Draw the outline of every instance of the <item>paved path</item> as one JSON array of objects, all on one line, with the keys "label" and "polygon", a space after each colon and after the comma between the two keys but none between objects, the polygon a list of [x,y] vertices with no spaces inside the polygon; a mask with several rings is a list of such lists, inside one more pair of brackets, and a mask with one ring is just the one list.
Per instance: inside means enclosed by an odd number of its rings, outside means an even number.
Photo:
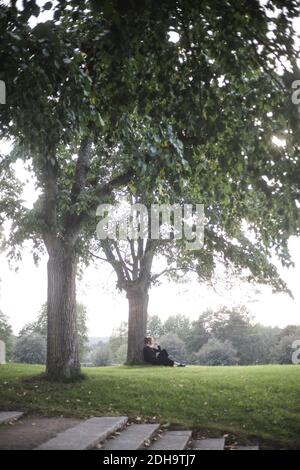
[{"label": "paved path", "polygon": [[[9,449],[13,450],[20,449],[53,450],[83,450],[88,449],[111,450],[128,450],[147,449],[151,451],[172,450],[180,450],[189,449],[193,451],[210,450],[225,450],[225,441],[224,437],[216,438],[195,439],[191,430],[161,430],[159,424],[129,424],[128,417],[124,416],[112,417],[94,417],[84,420],[63,417],[57,418],[50,418],[38,416],[27,416],[20,412],[0,412],[0,449]],[[234,450],[260,450],[256,444],[251,446],[236,446]]]},{"label": "paved path", "polygon": [[187,448],[188,444],[191,439],[192,435],[192,431],[186,430],[180,431],[168,431],[161,435],[161,437],[150,446],[148,450],[183,450]]},{"label": "paved path", "polygon": [[76,426],[58,434],[57,436],[37,447],[36,450],[85,450],[95,448],[98,443],[103,441],[110,435],[125,425],[127,421],[128,417],[94,417],[82,422]]},{"label": "paved path", "polygon": [[56,434],[80,423],[80,420],[71,418],[49,418],[33,416],[26,416],[17,421],[16,421],[11,424],[4,424],[0,426],[0,449],[23,450],[27,450],[32,449],[55,436]]},{"label": "paved path", "polygon": [[132,424],[123,431],[117,435],[114,439],[107,440],[105,444],[100,449],[107,450],[136,450],[144,447],[144,443],[150,441],[155,432],[160,428],[159,424]]},{"label": "paved path", "polygon": [[193,450],[224,450],[225,443],[225,439],[223,437],[221,438],[217,438],[201,439],[193,441]]}]

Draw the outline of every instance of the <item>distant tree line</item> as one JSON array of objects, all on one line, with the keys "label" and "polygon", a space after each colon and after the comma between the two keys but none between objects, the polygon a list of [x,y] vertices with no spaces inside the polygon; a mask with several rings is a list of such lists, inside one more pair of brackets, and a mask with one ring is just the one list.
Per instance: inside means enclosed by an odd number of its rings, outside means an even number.
[{"label": "distant tree line", "polygon": [[[26,324],[20,331],[18,336],[14,336],[10,325],[6,316],[0,312],[0,339],[4,341],[6,345],[6,360],[15,362],[33,364],[45,364],[47,352],[47,305],[43,304],[41,308],[36,321]],[[82,360],[86,350],[88,341],[86,321],[86,309],[84,305],[77,303],[77,317],[79,349],[79,353]]]},{"label": "distant tree line", "polygon": [[[154,337],[161,346],[169,351],[170,355],[180,361],[185,361],[191,364],[214,365],[225,365],[278,364],[292,364],[293,342],[300,339],[300,325],[289,325],[284,328],[265,326],[254,322],[250,314],[244,306],[233,308],[221,307],[215,311],[208,310],[201,314],[196,321],[191,321],[186,315],[172,315],[164,322],[156,315],[150,316],[147,328],[147,334]],[[17,337],[13,336],[12,329],[6,317],[0,311],[0,338],[6,343],[7,361],[26,363],[45,364],[47,347],[46,342],[47,325],[46,310],[46,305],[43,305],[36,321],[26,324],[19,333]],[[125,363],[127,355],[127,323],[123,322],[115,329],[107,341],[102,340],[93,345],[89,345],[86,322],[86,308],[81,304],[77,304],[78,329],[81,363],[92,366],[104,366]]]},{"label": "distant tree line", "polygon": [[[192,321],[184,315],[171,316],[164,322],[156,315],[149,317],[147,334],[154,337],[161,346],[167,349],[172,356],[180,361],[186,361],[191,364],[216,365],[241,365],[278,363],[279,364],[292,364],[292,345],[293,341],[300,338],[300,326],[290,325],[284,328],[265,326],[254,322],[244,305],[234,308],[221,307],[215,311],[209,310],[201,314],[196,321]],[[127,336],[127,323],[123,323],[115,329],[108,342],[102,341],[91,348],[88,353],[88,361],[95,366],[102,366],[126,362]]]}]

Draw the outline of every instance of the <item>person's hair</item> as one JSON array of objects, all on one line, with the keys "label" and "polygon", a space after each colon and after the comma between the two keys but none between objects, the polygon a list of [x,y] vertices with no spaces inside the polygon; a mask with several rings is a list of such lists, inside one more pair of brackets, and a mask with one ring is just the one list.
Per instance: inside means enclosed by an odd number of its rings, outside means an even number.
[{"label": "person's hair", "polygon": [[152,337],[149,336],[144,338],[144,343],[147,344],[151,344],[152,342]]}]

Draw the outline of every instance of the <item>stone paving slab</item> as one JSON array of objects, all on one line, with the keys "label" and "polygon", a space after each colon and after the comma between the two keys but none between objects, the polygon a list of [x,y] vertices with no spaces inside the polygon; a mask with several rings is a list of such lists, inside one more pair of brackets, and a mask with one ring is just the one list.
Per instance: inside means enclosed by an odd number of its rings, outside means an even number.
[{"label": "stone paving slab", "polygon": [[18,420],[11,422],[11,425],[3,425],[0,430],[0,450],[31,450],[44,443],[55,436],[59,433],[76,425],[82,422],[82,420],[62,417],[46,417],[27,414],[27,415]]},{"label": "stone paving slab", "polygon": [[192,435],[192,431],[186,430],[180,431],[167,431],[166,433],[162,434],[160,438],[151,445],[148,449],[151,450],[184,450],[186,447]]},{"label": "stone paving slab", "polygon": [[123,416],[121,417],[97,417],[91,418],[78,425],[63,432],[36,448],[36,450],[83,450],[93,448],[100,442],[105,440],[108,436],[125,425],[128,419],[129,418]]},{"label": "stone paving slab", "polygon": [[101,448],[101,450],[136,450],[142,447],[145,441],[151,439],[152,435],[160,428],[159,424],[132,424],[122,431],[120,435],[119,435],[113,439],[109,439]]},{"label": "stone paving slab", "polygon": [[192,446],[193,450],[224,450],[225,440],[224,438],[210,438],[206,439],[199,439],[194,441]]},{"label": "stone paving slab", "polygon": [[8,422],[19,419],[25,413],[21,412],[0,412],[0,424],[8,423]]}]

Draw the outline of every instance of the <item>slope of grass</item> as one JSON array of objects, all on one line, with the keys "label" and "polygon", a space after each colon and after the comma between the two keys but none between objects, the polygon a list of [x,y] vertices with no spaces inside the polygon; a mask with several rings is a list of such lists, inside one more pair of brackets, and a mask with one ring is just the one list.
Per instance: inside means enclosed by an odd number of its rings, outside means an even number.
[{"label": "slope of grass", "polygon": [[0,366],[0,409],[34,411],[47,415],[58,415],[84,417],[95,415],[109,415],[120,414],[184,426],[207,431],[211,434],[231,433],[242,439],[258,439],[267,445],[283,447],[300,448],[300,367],[292,366],[205,367],[191,366],[184,368],[142,367],[129,367],[125,366],[85,369],[86,379],[74,384],[51,384],[38,377],[43,370],[40,366],[9,364]]}]

